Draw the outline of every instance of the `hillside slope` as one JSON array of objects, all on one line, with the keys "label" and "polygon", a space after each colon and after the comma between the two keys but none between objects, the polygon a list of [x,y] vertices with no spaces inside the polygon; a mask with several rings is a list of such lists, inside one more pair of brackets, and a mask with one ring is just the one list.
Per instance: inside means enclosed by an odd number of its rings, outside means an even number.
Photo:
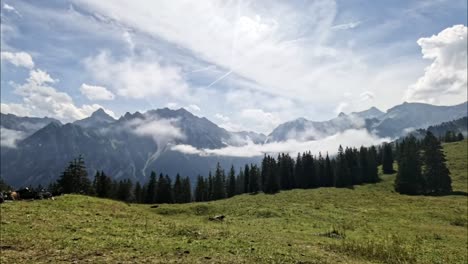
[{"label": "hillside slope", "polygon": [[[439,197],[417,197],[405,196],[394,193],[392,186],[395,175],[385,175],[382,182],[348,189],[324,188],[309,190],[285,191],[275,195],[243,195],[220,201],[179,205],[161,205],[157,208],[152,208],[148,205],[129,205],[119,202],[75,195],[62,196],[53,201],[17,202],[1,204],[1,263],[48,263],[52,262],[137,263],[338,263],[464,263],[468,261],[466,246],[468,242],[467,219],[467,140],[444,145],[453,179],[454,195]],[[226,220],[222,222],[210,222],[207,217],[218,214],[226,215]]]}]

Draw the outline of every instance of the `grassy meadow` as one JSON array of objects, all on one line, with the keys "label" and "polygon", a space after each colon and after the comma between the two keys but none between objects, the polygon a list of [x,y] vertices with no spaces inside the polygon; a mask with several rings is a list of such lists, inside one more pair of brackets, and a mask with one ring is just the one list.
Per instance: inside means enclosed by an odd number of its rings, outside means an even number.
[{"label": "grassy meadow", "polygon": [[[464,263],[468,263],[467,194],[467,140],[444,145],[453,182],[454,194],[440,197],[408,196],[396,194],[393,190],[394,175],[381,175],[381,183],[357,186],[353,189],[321,188],[317,189],[284,191],[275,195],[242,195],[219,201],[178,205],[161,205],[157,208],[77,195],[64,195],[53,200],[12,202],[1,204],[0,263]],[[209,217],[222,214],[226,216],[225,221],[208,221]]]}]

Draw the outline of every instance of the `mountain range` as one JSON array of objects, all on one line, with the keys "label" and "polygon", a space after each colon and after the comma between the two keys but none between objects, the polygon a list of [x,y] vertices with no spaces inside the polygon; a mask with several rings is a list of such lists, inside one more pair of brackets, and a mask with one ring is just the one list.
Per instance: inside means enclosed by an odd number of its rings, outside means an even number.
[{"label": "mountain range", "polygon": [[418,129],[467,116],[467,102],[453,106],[440,106],[418,103],[404,103],[394,107],[385,112],[373,107],[365,111],[346,114],[342,113],[330,120],[318,122],[301,118],[281,124],[268,135],[249,131],[231,132],[217,125],[206,118],[196,116],[184,109],[173,110],[166,108],[125,114],[116,120],[101,109],[84,119],[65,124],[51,118],[20,117],[10,114],[1,114],[0,121],[2,131],[1,146],[1,167],[0,176],[14,186],[46,184],[56,179],[71,160],[81,154],[85,159],[89,173],[93,174],[99,169],[116,178],[129,178],[135,181],[145,182],[151,171],[166,173],[172,176],[178,173],[193,178],[200,174],[205,175],[216,166],[217,161],[226,169],[233,165],[237,168],[251,162],[257,163],[262,157],[250,158],[185,154],[172,150],[171,146],[182,144],[191,146],[198,149],[216,149],[232,146],[242,146],[248,144],[261,144],[286,141],[291,139],[299,141],[318,140],[351,129],[364,129],[380,137],[397,138]]}]

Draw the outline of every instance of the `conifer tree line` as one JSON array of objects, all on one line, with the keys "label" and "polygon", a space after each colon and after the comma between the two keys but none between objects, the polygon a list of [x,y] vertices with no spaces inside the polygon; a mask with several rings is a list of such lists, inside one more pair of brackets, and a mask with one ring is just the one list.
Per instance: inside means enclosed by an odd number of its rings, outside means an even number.
[{"label": "conifer tree line", "polygon": [[412,135],[406,138],[400,143],[396,144],[398,151],[398,172],[396,177],[394,186],[396,191],[402,194],[417,195],[423,194],[430,195],[440,195],[452,192],[450,172],[446,165],[446,159],[440,142],[431,132],[427,131],[423,140],[418,140]]},{"label": "conifer tree line", "polygon": [[324,158],[320,153],[315,156],[310,152],[300,153],[294,158],[287,154],[281,153],[276,157],[265,155],[259,167],[255,164],[245,165],[236,172],[233,165],[227,173],[218,164],[214,174],[209,173],[208,177],[198,176],[194,194],[194,201],[208,201],[232,197],[239,194],[263,192],[269,194],[273,194],[283,190],[288,190],[297,188],[306,189],[325,187],[349,187],[353,185],[378,182],[378,152],[376,147],[347,148],[343,149],[340,145],[337,156],[331,158],[327,153]]},{"label": "conifer tree line", "polygon": [[442,139],[441,137],[440,140],[448,143],[451,142],[455,142],[464,140],[464,137],[462,133],[461,132],[457,133],[456,133],[453,131],[446,131],[445,135]]},{"label": "conifer tree line", "polygon": [[451,192],[451,181],[439,140],[429,131],[423,141],[416,140],[412,135],[399,143],[386,143],[378,147],[344,148],[340,146],[337,154],[333,157],[321,154],[313,155],[309,152],[300,153],[295,157],[282,153],[274,157],[266,154],[260,164],[247,164],[236,171],[233,165],[227,172],[218,164],[213,172],[209,172],[207,177],[199,175],[193,190],[189,178],[178,175],[173,180],[167,175],[152,173],[145,184],[135,183],[128,179],[114,180],[102,171],[96,172],[93,182],[89,180],[82,156],[71,162],[56,183],[52,184],[49,188],[55,193],[78,193],[119,200],[127,202],[146,203],[186,203],[194,201],[208,201],[228,198],[239,194],[263,192],[269,194],[273,194],[283,190],[288,190],[297,188],[308,189],[323,187],[336,187],[340,188],[367,183],[375,183],[379,181],[378,172],[378,166],[382,165],[383,174],[390,174],[395,172],[393,165],[396,159],[399,168],[395,183],[395,190],[400,193],[407,194],[441,194]]}]

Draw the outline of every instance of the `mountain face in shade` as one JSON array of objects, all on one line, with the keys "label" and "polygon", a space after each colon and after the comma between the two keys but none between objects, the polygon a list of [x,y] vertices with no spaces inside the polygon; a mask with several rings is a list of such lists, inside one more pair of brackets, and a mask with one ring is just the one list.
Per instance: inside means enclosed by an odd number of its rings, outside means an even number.
[{"label": "mountain face in shade", "polygon": [[[171,146],[179,144],[189,145],[201,149],[212,149],[249,144],[261,144],[292,139],[301,141],[308,140],[317,140],[350,129],[365,129],[379,136],[396,138],[416,129],[423,128],[467,116],[467,103],[454,106],[437,106],[415,103],[405,103],[390,109],[385,113],[373,107],[365,111],[346,114],[342,113],[337,117],[328,121],[316,122],[301,118],[280,125],[268,136],[253,132],[230,132],[218,126],[206,118],[196,116],[184,109],[172,110],[167,108],[126,114],[116,120],[107,114],[101,109],[95,112],[88,118],[64,125],[54,119],[21,117],[1,114],[2,139],[0,176],[15,187],[49,183],[57,178],[71,160],[80,154],[84,156],[90,177],[98,170],[103,170],[116,179],[130,178],[134,181],[146,182],[151,171],[167,174],[173,176],[179,173],[193,179],[199,174],[207,176],[209,170],[214,170],[218,161],[225,170],[234,165],[236,170],[247,163],[258,163],[262,157],[244,158],[191,155],[171,150]],[[16,133],[20,135],[12,140],[7,137]]]},{"label": "mountain face in shade", "polygon": [[[187,144],[199,148],[221,148],[231,144],[241,144],[247,140],[219,127],[207,119],[198,117],[183,109],[174,110],[166,109],[150,110],[144,114],[137,112],[133,114],[128,113],[116,120],[99,110],[89,117],[70,124],[62,125],[53,121],[18,143],[16,148],[2,148],[1,157],[1,176],[8,182],[16,186],[23,186],[40,184],[47,184],[56,179],[71,160],[81,154],[85,159],[88,171],[92,176],[98,170],[102,170],[116,178],[129,178],[135,181],[145,182],[151,171],[166,173],[170,175],[180,174],[195,177],[199,174],[207,175],[209,169],[215,169],[217,162],[227,168],[233,165],[238,168],[256,159],[188,155],[171,150],[170,146],[176,144]],[[137,134],[139,125],[151,127],[154,121],[154,133],[158,135],[158,129],[168,129],[159,126],[158,120],[169,120],[184,134],[183,138],[168,139],[159,143],[154,140],[152,133],[144,134]]]}]

